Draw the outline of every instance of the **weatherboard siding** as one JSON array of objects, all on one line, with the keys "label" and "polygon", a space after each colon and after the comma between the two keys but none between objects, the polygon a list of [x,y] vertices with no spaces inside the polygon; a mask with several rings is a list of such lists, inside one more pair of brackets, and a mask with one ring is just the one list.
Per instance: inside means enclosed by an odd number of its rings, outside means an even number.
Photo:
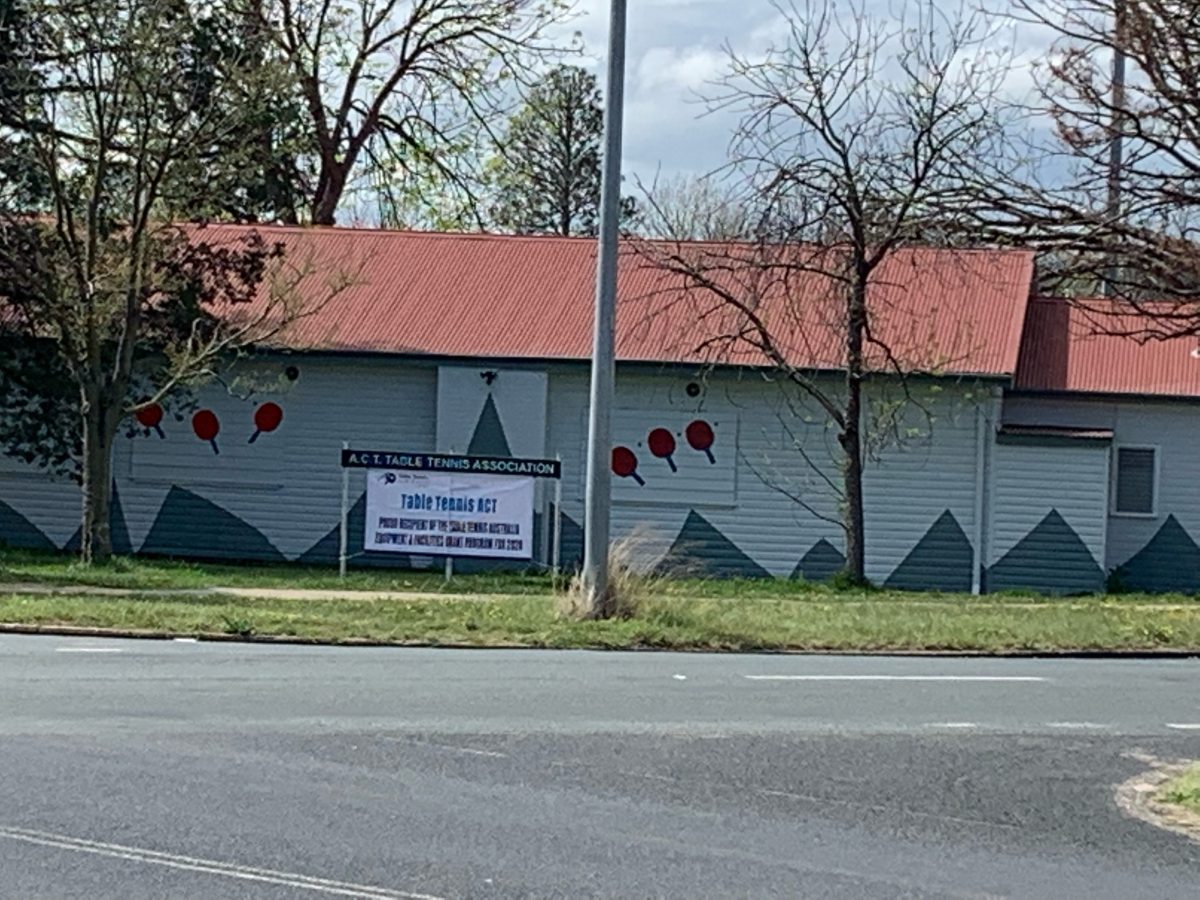
[{"label": "weatherboard siding", "polygon": [[[340,447],[344,440],[355,446],[428,451],[437,449],[438,366],[380,359],[293,356],[264,359],[230,390],[215,386],[200,390],[197,403],[220,417],[219,454],[192,433],[189,412],[163,420],[165,440],[152,433],[120,437],[113,462],[124,530],[134,551],[205,558],[300,559],[313,562],[334,562],[341,491]],[[645,490],[631,479],[614,478],[614,533],[635,534],[640,562],[697,574],[826,578],[840,567],[844,549],[835,486],[839,484],[836,434],[817,407],[750,373],[718,372],[699,380],[683,369],[623,369],[618,378],[613,433],[635,450]],[[910,418],[902,446],[885,447],[868,465],[866,477],[867,571],[873,581],[908,588],[970,589],[971,540],[975,534],[976,390],[950,383],[923,399],[934,419]],[[563,555],[569,563],[581,556],[588,387],[586,367],[549,365],[544,418],[536,416],[546,454],[563,458]],[[54,546],[64,546],[77,526],[79,494],[73,484],[47,480],[8,460],[0,477],[0,498]],[[407,557],[361,556],[363,472],[351,472],[351,551],[363,562],[409,563]],[[509,444],[541,446],[515,403],[494,408]],[[269,399],[284,410],[281,427],[249,444],[256,404]],[[687,444],[686,425],[695,418],[710,422],[715,436],[710,455]],[[670,430],[677,445],[670,459],[651,454],[646,430],[661,426]],[[301,368],[295,383],[280,377],[289,363]],[[687,395],[692,381],[703,386],[698,397]]]},{"label": "weatherboard siding", "polygon": [[29,549],[48,549],[65,546],[79,526],[81,507],[79,487],[68,477],[49,474],[44,470],[0,454],[0,543]]},{"label": "weatherboard siding", "polygon": [[1128,516],[1109,513],[1110,481],[1104,481],[1106,536],[1103,564],[1106,573],[1116,571],[1119,581],[1126,587],[1154,591],[1200,591],[1200,473],[1200,457],[1195,450],[1200,441],[1200,417],[1195,404],[1184,401],[1016,396],[1005,400],[1005,421],[1012,424],[1044,424],[1113,429],[1113,447],[1124,445],[1153,446],[1158,449],[1158,479],[1155,515],[1149,516]]},{"label": "weatherboard siding", "polygon": [[[204,558],[289,559],[299,557],[337,526],[341,494],[340,448],[344,440],[353,445],[433,451],[435,436],[436,368],[388,362],[326,358],[281,357],[256,365],[252,380],[231,382],[232,389],[242,395],[256,384],[262,388],[246,399],[215,385],[199,390],[197,406],[215,411],[220,421],[219,454],[193,434],[188,410],[179,422],[169,412],[162,423],[165,439],[139,432],[132,438],[120,431],[114,453],[114,474],[132,547],[146,552]],[[8,459],[0,473],[0,499],[48,534],[57,546],[63,546],[78,526],[79,494],[74,484],[53,481]],[[278,430],[249,443],[257,401],[276,401],[285,412]],[[351,503],[364,492],[364,473],[351,472]],[[293,384],[281,376],[286,365],[298,365],[301,376]]]},{"label": "weatherboard siding", "polygon": [[1158,451],[1158,478],[1155,515],[1145,517],[1110,515],[1108,533],[1108,555],[1110,567],[1123,567],[1122,579],[1128,586],[1154,590],[1200,591],[1200,565],[1196,545],[1200,539],[1200,414],[1193,403],[1146,402],[1142,404],[1122,403],[1117,406],[1114,433],[1114,446],[1127,445],[1155,446]]},{"label": "weatherboard siding", "polygon": [[1031,589],[1052,593],[1083,593],[1103,588],[1109,447],[1106,442],[1097,441],[1009,443],[1001,439],[992,449],[988,567],[984,581],[987,590]]},{"label": "weatherboard siding", "polygon": [[[718,372],[707,377],[702,397],[689,398],[686,391],[691,376],[670,372],[624,373],[618,376],[613,429],[619,432],[622,419],[658,408],[664,422],[684,422],[694,415],[736,422],[735,498],[700,481],[671,499],[637,503],[628,479],[615,479],[613,522],[615,535],[635,535],[645,557],[663,556],[676,569],[723,574],[826,577],[839,567],[845,542],[838,523],[838,497],[829,482],[839,485],[836,433],[811,402],[784,402],[779,388],[757,376]],[[882,450],[865,475],[868,578],[883,584],[902,563],[910,562],[898,587],[971,588],[971,536],[975,533],[976,389],[955,385],[924,401],[934,418],[910,416],[907,424],[915,432],[901,443]],[[549,446],[565,454],[564,509],[576,524],[582,522],[587,373],[563,371],[552,373],[549,396]],[[670,477],[645,448],[632,447],[639,455],[639,470],[647,480]],[[961,541],[945,540],[946,513]]]}]

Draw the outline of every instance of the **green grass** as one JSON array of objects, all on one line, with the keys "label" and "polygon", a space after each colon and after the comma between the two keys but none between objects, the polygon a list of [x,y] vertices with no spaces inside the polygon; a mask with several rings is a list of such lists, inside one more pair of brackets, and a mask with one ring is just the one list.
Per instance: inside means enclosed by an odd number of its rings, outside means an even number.
[{"label": "green grass", "polygon": [[[872,589],[838,590],[828,586],[781,580],[653,579],[640,587],[644,595],[634,618],[586,623],[559,617],[554,586],[545,574],[461,575],[447,584],[440,573],[379,570],[352,572],[343,583],[333,569],[280,565],[227,565],[121,558],[101,567],[82,567],[65,555],[0,550],[0,623],[92,627],[183,634],[261,635],[337,641],[353,640],[546,647],[645,647],[741,650],[931,650],[997,652],[1011,651],[1200,649],[1200,604],[1194,597],[1145,595],[1045,598],[1030,594],[970,595],[902,592]],[[306,599],[154,594],[163,590],[213,588],[303,588],[317,593]],[[321,597],[320,591],[348,589],[427,595],[393,599]],[[22,583],[86,590],[82,593],[34,593],[16,586]],[[87,594],[87,587],[117,588],[127,595]]]},{"label": "green grass", "polygon": [[1159,791],[1157,797],[1160,801],[1179,806],[1195,814],[1200,814],[1200,762],[1193,765],[1182,774],[1168,782]]},{"label": "green grass", "polygon": [[560,619],[551,596],[510,595],[477,600],[450,596],[415,600],[327,600],[233,599],[222,597],[111,597],[11,594],[0,597],[0,622],[145,630],[177,634],[275,635],[335,641],[358,640],[531,647],[640,647],[736,650],[915,650],[984,651],[1200,649],[1200,605],[1165,609],[1092,600],[1087,602],[1026,604],[1016,607],[1009,602],[954,604],[943,601],[851,598],[798,603],[788,600],[686,598],[663,596],[645,601],[635,618],[590,623]]},{"label": "green grass", "polygon": [[545,594],[553,590],[549,575],[512,573],[457,575],[447,584],[442,570],[416,571],[385,569],[349,571],[346,580],[340,580],[335,567],[309,567],[292,563],[270,564],[237,564],[203,563],[133,557],[116,557],[103,566],[81,566],[72,555],[5,549],[0,551],[0,584],[22,582],[49,585],[82,585],[142,591],[170,589],[200,589],[216,586],[243,588],[351,589],[378,591],[460,594]]},{"label": "green grass", "polygon": [[[353,570],[341,581],[334,567],[311,567],[292,563],[270,564],[238,564],[204,563],[121,556],[102,566],[84,567],[68,554],[0,549],[0,586],[22,583],[56,586],[94,586],[132,591],[191,590],[213,587],[353,590],[458,595],[489,595],[547,597],[555,591],[551,577],[544,573],[519,573],[457,574],[447,583],[440,567],[424,571],[385,569]],[[965,594],[918,593],[877,589],[838,589],[825,585],[785,579],[754,579],[681,578],[659,581],[653,586],[662,596],[695,599],[784,600],[823,603],[867,602],[872,604],[911,603],[984,606],[1042,604],[1048,599],[1032,593],[1006,592],[975,597]],[[1195,596],[1126,594],[1079,598],[1060,598],[1050,601],[1056,604],[1109,603],[1124,607],[1142,604],[1161,606],[1200,605]]]}]

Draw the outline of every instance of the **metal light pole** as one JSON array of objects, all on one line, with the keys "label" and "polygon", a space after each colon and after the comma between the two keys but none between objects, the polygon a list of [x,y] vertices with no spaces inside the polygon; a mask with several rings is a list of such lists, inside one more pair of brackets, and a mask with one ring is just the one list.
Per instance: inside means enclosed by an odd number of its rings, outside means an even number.
[{"label": "metal light pole", "polygon": [[611,0],[604,134],[604,145],[590,397],[585,504],[585,545],[583,583],[588,611],[595,616],[607,607],[611,493],[611,408],[615,385],[615,337],[617,266],[620,208],[626,0]]}]

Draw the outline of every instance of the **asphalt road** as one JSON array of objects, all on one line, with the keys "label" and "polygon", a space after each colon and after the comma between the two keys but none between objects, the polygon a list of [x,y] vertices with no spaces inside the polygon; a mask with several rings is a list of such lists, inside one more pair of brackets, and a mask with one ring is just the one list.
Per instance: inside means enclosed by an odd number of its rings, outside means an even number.
[{"label": "asphalt road", "polygon": [[174,642],[109,642],[46,637],[0,637],[0,898],[542,897],[983,897],[1192,898],[1200,896],[1200,845],[1121,814],[1114,801],[1114,786],[1148,768],[1147,758],[1200,757],[1200,661],[1059,661],[298,648]]}]

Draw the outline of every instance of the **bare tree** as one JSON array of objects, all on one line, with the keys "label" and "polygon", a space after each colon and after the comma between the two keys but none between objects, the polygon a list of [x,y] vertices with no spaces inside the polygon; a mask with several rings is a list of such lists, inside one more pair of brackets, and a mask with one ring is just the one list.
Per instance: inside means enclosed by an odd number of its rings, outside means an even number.
[{"label": "bare tree", "polygon": [[[868,379],[883,376],[906,390],[908,374],[937,371],[952,363],[938,346],[907,335],[902,348],[888,324],[888,292],[895,289],[897,266],[918,264],[905,250],[926,245],[963,201],[975,160],[990,149],[1001,130],[992,113],[1005,63],[987,49],[989,34],[977,18],[948,16],[934,2],[911,8],[899,19],[872,20],[863,9],[814,0],[802,5],[780,5],[782,41],[755,58],[730,52],[729,70],[708,101],[711,108],[737,111],[742,117],[731,146],[731,168],[752,218],[754,239],[724,246],[646,243],[644,250],[654,263],[679,277],[678,303],[689,304],[688,315],[703,320],[712,336],[704,347],[718,360],[770,365],[781,380],[812,401],[835,429],[840,466],[838,490],[846,547],[846,575],[855,582],[865,579],[863,470],[871,415],[864,389]],[[839,369],[845,374],[836,384],[814,373],[815,368]]]},{"label": "bare tree", "polygon": [[541,59],[559,51],[544,35],[545,27],[563,17],[567,8],[562,0],[287,0],[261,0],[264,23],[294,71],[314,130],[318,161],[316,182],[311,186],[308,216],[314,224],[331,225],[357,168],[365,163],[438,174],[451,184],[471,185],[456,169],[452,152],[465,118],[485,126],[497,119],[509,99],[503,87]]},{"label": "bare tree", "polygon": [[[1041,251],[1041,289],[1075,296],[1075,302],[1094,309],[1096,327],[1150,339],[1200,333],[1200,87],[1200,39],[1194,5],[1166,0],[1016,0],[1014,18],[1054,36],[1052,50],[1038,72],[1036,98],[1028,103],[1032,124],[1019,148],[980,167],[975,224],[996,239],[1021,243]],[[1118,302],[1092,302],[1103,290]],[[1114,60],[1123,60],[1120,76],[1115,78]],[[1140,315],[1105,315],[1109,310]]]},{"label": "bare tree", "polygon": [[638,179],[635,183],[641,196],[634,222],[636,232],[647,237],[679,240],[726,241],[752,238],[754,233],[752,211],[741,196],[715,174],[696,176],[679,175],[665,179],[657,178],[647,184]]},{"label": "bare tree", "polygon": [[102,560],[112,552],[109,530],[113,440],[124,417],[138,408],[210,375],[218,361],[237,348],[266,340],[315,307],[298,288],[309,267],[284,260],[282,250],[251,232],[234,239],[207,240],[202,229],[173,225],[174,179],[243,124],[227,118],[228,104],[208,102],[228,84],[246,85],[234,59],[205,83],[205,101],[173,55],[196,27],[192,5],[174,0],[30,0],[30,8],[48,38],[34,54],[46,87],[3,123],[28,143],[30,164],[46,186],[47,208],[32,212],[25,206],[0,210],[0,433],[6,449],[34,462],[73,469],[82,486],[81,547],[84,561]]}]

